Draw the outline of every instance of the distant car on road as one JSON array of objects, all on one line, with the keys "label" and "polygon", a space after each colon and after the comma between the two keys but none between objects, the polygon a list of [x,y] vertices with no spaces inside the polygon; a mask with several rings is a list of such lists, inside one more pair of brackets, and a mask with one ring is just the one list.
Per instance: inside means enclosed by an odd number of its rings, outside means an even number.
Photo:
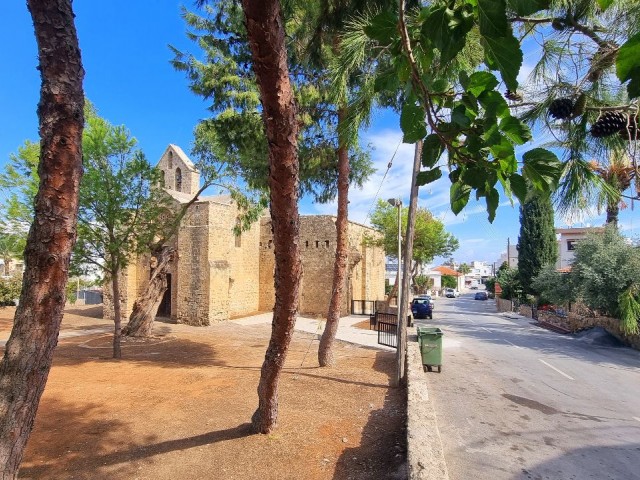
[{"label": "distant car on road", "polygon": [[470,286],[470,289],[475,290],[479,289],[478,288],[478,286],[477,285],[474,285]]},{"label": "distant car on road", "polygon": [[477,300],[488,300],[488,295],[486,291],[480,291],[476,293],[475,294],[474,299]]},{"label": "distant car on road", "polygon": [[433,319],[433,310],[430,303],[430,300],[425,298],[415,297],[411,304],[411,309],[414,319],[427,319],[425,318]]},{"label": "distant car on road", "polygon": [[456,290],[452,288],[446,288],[445,291],[445,297],[450,298],[455,298],[459,296],[459,292]]}]

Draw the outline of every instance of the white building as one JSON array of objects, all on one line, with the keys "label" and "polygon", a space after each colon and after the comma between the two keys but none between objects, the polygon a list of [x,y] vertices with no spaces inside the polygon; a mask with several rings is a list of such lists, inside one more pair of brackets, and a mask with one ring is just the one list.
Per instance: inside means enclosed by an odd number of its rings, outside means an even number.
[{"label": "white building", "polygon": [[570,267],[573,262],[575,254],[574,253],[576,243],[585,238],[589,233],[598,232],[605,230],[601,227],[577,227],[575,228],[557,228],[556,233],[558,236],[558,260],[555,266],[559,269],[566,269]]}]

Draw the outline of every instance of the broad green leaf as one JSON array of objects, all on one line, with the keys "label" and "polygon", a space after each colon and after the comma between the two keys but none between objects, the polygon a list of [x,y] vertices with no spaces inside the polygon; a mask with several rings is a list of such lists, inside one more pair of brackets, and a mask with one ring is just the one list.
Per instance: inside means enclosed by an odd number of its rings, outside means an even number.
[{"label": "broad green leaf", "polygon": [[457,215],[467,204],[469,200],[471,190],[470,186],[458,182],[451,184],[450,193],[450,198],[451,206],[453,213]]},{"label": "broad green leaf", "polygon": [[471,120],[466,114],[466,107],[463,105],[459,105],[454,108],[451,114],[451,121],[456,124],[463,128],[467,128],[471,125]]},{"label": "broad green leaf", "polygon": [[527,188],[525,179],[520,175],[516,173],[509,177],[509,181],[511,189],[522,205],[525,202],[527,194]]},{"label": "broad green leaf", "polygon": [[447,8],[444,7],[431,9],[426,19],[422,25],[422,34],[430,40],[439,50],[443,49],[449,35],[449,29],[448,24],[449,18],[446,13]]},{"label": "broad green leaf", "polygon": [[403,134],[403,143],[414,143],[423,138],[424,138],[427,132],[426,128],[425,113],[422,107],[408,100],[403,106],[400,118],[400,124]]},{"label": "broad green leaf", "polygon": [[491,188],[486,195],[486,202],[489,222],[491,223],[495,220],[496,211],[499,205],[499,193],[495,188]]},{"label": "broad green leaf", "polygon": [[470,81],[469,76],[466,71],[462,70],[459,74],[458,79],[461,86],[466,90],[467,90]]},{"label": "broad green leaf", "polygon": [[398,28],[397,30],[398,20],[395,14],[389,11],[383,11],[371,19],[370,24],[364,27],[364,33],[370,38],[377,41],[383,45],[387,45],[391,44],[394,38],[398,36]]},{"label": "broad green leaf", "polygon": [[531,181],[531,182],[536,189],[543,192],[552,192],[557,186],[561,176],[563,168],[562,164],[554,153],[542,148],[536,148],[527,152],[523,156],[523,173],[524,177]]},{"label": "broad green leaf", "polygon": [[416,181],[417,186],[422,186],[433,182],[437,180],[442,177],[442,171],[439,167],[434,169],[426,171],[422,171],[418,173]]},{"label": "broad green leaf", "polygon": [[503,80],[509,90],[513,91],[517,90],[518,83],[517,76],[521,67],[523,59],[523,55],[518,41],[511,33],[509,36],[499,37],[482,37],[481,42],[485,51],[485,58],[490,68],[494,70],[499,70]]},{"label": "broad green leaf", "polygon": [[399,85],[399,80],[397,75],[395,71],[391,70],[386,71],[382,72],[376,77],[374,85],[374,91],[377,93],[384,91],[397,92]]},{"label": "broad green leaf", "polygon": [[500,167],[502,175],[506,177],[512,175],[517,171],[518,167],[518,163],[514,153],[513,155],[509,156],[505,156],[505,157],[498,160]]},{"label": "broad green leaf", "polygon": [[421,162],[424,167],[430,168],[434,166],[438,161],[444,150],[441,142],[439,138],[436,134],[430,134],[424,139]]},{"label": "broad green leaf", "polygon": [[515,117],[509,116],[502,119],[500,123],[500,129],[515,145],[521,145],[532,139],[531,131],[528,126]]},{"label": "broad green leaf", "polygon": [[485,123],[485,129],[487,129],[491,126],[488,123],[489,119],[502,118],[510,116],[510,111],[507,103],[503,96],[498,91],[485,91],[478,98],[478,100],[484,109]]},{"label": "broad green leaf", "polygon": [[500,132],[497,123],[491,123],[485,130],[482,136],[487,146],[499,145],[504,138]]},{"label": "broad green leaf", "polygon": [[493,179],[493,174],[492,170],[486,167],[486,162],[483,165],[471,164],[463,168],[463,172],[461,176],[461,182],[473,189],[482,190],[486,187],[487,183],[491,183]]},{"label": "broad green leaf", "polygon": [[472,94],[477,98],[482,92],[493,90],[499,83],[497,79],[494,75],[489,72],[483,71],[473,73],[469,78],[468,85],[469,86],[465,87],[466,91]]},{"label": "broad green leaf", "polygon": [[[550,3],[549,0],[507,0],[510,7],[513,10],[520,16],[526,16],[548,8]],[[610,0],[598,0],[601,1],[612,1]]]},{"label": "broad green leaf", "polygon": [[630,81],[627,86],[629,97],[634,98],[640,96],[640,33],[638,33],[630,38],[621,46],[616,59],[616,72],[619,80],[622,82]]},{"label": "broad green leaf", "polygon": [[500,38],[505,37],[510,33],[510,28],[507,20],[505,0],[478,0],[477,5],[480,34],[484,37]]},{"label": "broad green leaf", "polygon": [[601,10],[603,11],[610,7],[613,3],[613,0],[597,0],[597,2]]},{"label": "broad green leaf", "polygon": [[[490,147],[491,152],[495,158],[499,159],[503,159],[514,158],[514,148],[512,143],[508,139],[501,135],[499,141],[493,143]],[[507,172],[507,174],[514,173],[512,172]]]}]

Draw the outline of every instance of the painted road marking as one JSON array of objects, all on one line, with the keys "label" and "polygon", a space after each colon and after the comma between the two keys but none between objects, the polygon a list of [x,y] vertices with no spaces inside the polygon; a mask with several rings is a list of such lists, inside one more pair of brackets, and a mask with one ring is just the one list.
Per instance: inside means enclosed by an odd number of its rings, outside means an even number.
[{"label": "painted road marking", "polygon": [[481,328],[487,331],[487,332],[491,332],[491,330],[484,327],[479,327]]},{"label": "painted road marking", "polygon": [[565,373],[553,366],[541,359],[538,360],[550,368],[554,370],[567,378],[571,380],[575,380],[575,379]]},{"label": "painted road marking", "polygon": [[517,348],[523,348],[520,346],[516,345],[511,342],[510,342],[507,340],[504,339],[502,340]]},{"label": "painted road marking", "polygon": [[633,419],[639,422],[640,422],[640,418],[638,417],[632,417]]}]

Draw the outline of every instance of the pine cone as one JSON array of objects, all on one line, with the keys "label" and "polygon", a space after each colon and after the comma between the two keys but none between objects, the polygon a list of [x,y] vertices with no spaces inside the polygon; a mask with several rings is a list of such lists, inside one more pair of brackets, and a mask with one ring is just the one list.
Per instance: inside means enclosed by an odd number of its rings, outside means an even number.
[{"label": "pine cone", "polygon": [[512,101],[522,101],[523,98],[521,94],[520,95],[517,91],[513,91],[507,90],[505,94],[505,98]]},{"label": "pine cone", "polygon": [[552,101],[549,107],[548,111],[551,116],[557,119],[567,119],[571,117],[574,109],[574,104],[572,100],[568,98],[560,98]]},{"label": "pine cone", "polygon": [[554,30],[558,31],[562,31],[566,29],[566,26],[563,20],[557,18],[552,21],[551,25]]},{"label": "pine cone", "polygon": [[628,122],[620,129],[618,133],[624,140],[633,141],[640,140],[640,132],[638,129],[637,117],[629,117]]},{"label": "pine cone", "polygon": [[599,138],[612,135],[622,130],[627,124],[627,116],[625,113],[618,111],[606,111],[600,115],[596,122],[592,125],[590,133],[594,137]]}]

